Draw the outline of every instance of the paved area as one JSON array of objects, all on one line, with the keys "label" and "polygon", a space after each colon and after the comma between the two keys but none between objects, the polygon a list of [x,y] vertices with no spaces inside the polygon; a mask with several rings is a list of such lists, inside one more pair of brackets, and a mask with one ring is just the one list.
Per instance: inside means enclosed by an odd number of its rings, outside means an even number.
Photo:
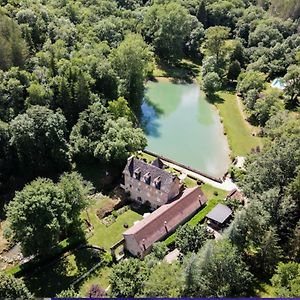
[{"label": "paved area", "polygon": [[167,254],[164,258],[164,260],[168,263],[172,263],[172,262],[177,260],[180,254],[179,250],[177,248]]},{"label": "paved area", "polygon": [[190,176],[197,179],[201,180],[201,181],[217,188],[220,189],[227,191],[230,191],[234,189],[238,189],[237,185],[235,183],[234,184],[230,178],[226,178],[224,182],[220,183],[219,183],[204,176],[203,176],[191,171],[172,163],[166,161],[162,159],[164,163],[165,164],[170,167],[182,173]]}]

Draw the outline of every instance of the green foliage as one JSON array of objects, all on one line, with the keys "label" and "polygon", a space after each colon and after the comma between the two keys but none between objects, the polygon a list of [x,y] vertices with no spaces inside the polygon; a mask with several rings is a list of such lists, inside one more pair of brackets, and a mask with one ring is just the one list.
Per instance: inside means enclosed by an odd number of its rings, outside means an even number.
[{"label": "green foliage", "polygon": [[300,265],[297,263],[293,262],[289,262],[287,263],[279,263],[275,275],[271,278],[272,285],[275,289],[275,296],[278,297],[283,297],[287,298],[292,297],[297,297],[299,296],[300,288]]},{"label": "green foliage", "polygon": [[131,153],[143,149],[146,145],[146,140],[141,129],[134,129],[132,123],[124,117],[118,118],[110,116],[107,112],[106,108],[100,103],[96,102],[81,114],[77,123],[73,128],[70,138],[71,146],[71,153],[75,159],[84,160],[98,159],[102,162],[120,164],[124,162]]},{"label": "green foliage", "polygon": [[14,66],[23,67],[28,54],[27,46],[25,41],[23,40],[20,28],[16,22],[10,18],[4,15],[0,12],[0,54],[1,52],[0,61],[0,69],[4,70],[8,70],[10,67]]},{"label": "green foliage", "polygon": [[20,299],[25,299],[27,300],[34,299],[33,295],[29,292],[22,279],[17,279],[11,275],[6,274],[4,273],[0,273],[0,298],[3,299],[11,300]]},{"label": "green foliage", "polygon": [[108,102],[108,111],[111,115],[112,113],[113,118],[116,119],[123,117],[127,118],[128,120],[133,122],[135,120],[135,116],[130,108],[129,109],[128,103],[125,98],[121,97],[120,97],[116,100]]},{"label": "green foliage", "polygon": [[235,60],[231,62],[229,66],[227,77],[230,80],[236,80],[241,72],[241,69],[239,61]]},{"label": "green foliage", "polygon": [[101,160],[114,163],[121,164],[133,153],[139,150],[143,150],[147,146],[147,141],[141,128],[134,129],[131,122],[124,118],[120,118],[116,120],[108,120],[104,127],[104,133],[101,138],[101,142],[97,144],[97,146],[94,152],[95,156]]},{"label": "green foliage", "polygon": [[260,126],[264,126],[271,116],[275,115],[279,111],[284,109],[284,104],[279,97],[279,93],[277,91],[273,92],[273,91],[269,93],[264,97],[257,99],[254,105],[253,110],[253,114],[258,122]]},{"label": "green foliage", "polygon": [[66,126],[66,120],[62,114],[51,110],[41,106],[34,106],[22,114],[18,115],[15,119],[11,121],[10,126],[11,137],[10,144],[15,148],[18,158],[19,165],[22,171],[26,170],[26,174],[38,175],[41,174],[49,174],[49,170],[65,170],[69,165],[69,161]]},{"label": "green foliage", "polygon": [[167,246],[162,242],[156,242],[155,244],[154,242],[151,253],[159,260],[162,260],[165,256],[167,254],[168,250]]},{"label": "green foliage", "polygon": [[265,75],[261,73],[254,71],[246,71],[248,72],[241,73],[238,78],[238,82],[237,89],[241,94],[245,94],[249,91],[251,90],[255,90],[258,92],[262,91],[264,87],[265,77]]},{"label": "green foliage", "polygon": [[58,244],[61,235],[66,233],[75,222],[78,226],[80,212],[87,204],[87,195],[89,188],[85,187],[80,176],[74,172],[69,174],[64,174],[58,184],[54,184],[51,180],[40,178],[25,186],[23,190],[17,193],[14,199],[9,204],[7,210],[7,215],[10,226],[14,234],[14,239],[21,243],[22,251],[25,255],[36,254],[43,256],[49,253],[52,247]]},{"label": "green foliage", "polygon": [[152,53],[148,45],[146,44],[141,36],[136,34],[128,34],[120,45],[120,46],[112,51],[110,59],[115,70],[120,80],[120,95],[124,96],[129,102],[131,108],[138,110],[142,99],[144,86],[144,81],[147,75],[151,73],[152,63]]},{"label": "green foliage", "polygon": [[203,78],[202,83],[202,87],[204,91],[205,92],[209,95],[211,96],[212,95],[216,92],[221,89],[221,80],[218,74],[214,72],[209,72],[211,73],[207,73]]},{"label": "green foliage", "polygon": [[[192,30],[191,17],[188,12],[188,10],[175,1],[168,1],[165,3],[155,3],[147,8],[144,20],[144,34],[152,43],[157,54],[161,57],[169,61],[175,60],[183,56],[183,50],[185,41],[191,33]],[[197,22],[196,18],[195,22]]]},{"label": "green foliage", "polygon": [[225,47],[225,40],[228,39],[229,35],[230,29],[224,26],[215,26],[207,29],[205,35],[205,41],[204,48],[208,55],[211,55],[216,56],[217,62],[218,62],[221,56],[224,55]]},{"label": "green foliage", "polygon": [[142,292],[139,296],[145,297],[158,298],[171,298],[180,297],[181,293],[183,289],[183,280],[182,273],[180,265],[176,263],[169,264],[165,262],[156,265],[151,271],[149,278],[145,281],[144,286]]},{"label": "green foliage", "polygon": [[18,68],[12,66],[9,71],[5,72],[0,71],[0,116],[1,120],[8,122],[10,121],[20,113],[22,113],[24,109],[24,94],[26,93],[26,89],[29,85],[30,78],[30,74],[26,71],[22,71]]},{"label": "green foliage", "polygon": [[185,288],[184,295],[190,297],[217,297],[238,296],[247,295],[251,289],[253,278],[252,274],[248,270],[246,264],[242,261],[240,256],[236,247],[232,246],[229,241],[225,239],[226,240],[212,241],[207,243],[196,258],[193,254],[185,259],[184,264]]},{"label": "green foliage", "polygon": [[56,295],[56,298],[79,298],[79,294],[72,288],[65,290]]},{"label": "green foliage", "polygon": [[111,287],[110,297],[133,297],[140,292],[143,287],[144,282],[145,282],[149,275],[149,271],[146,267],[145,263],[137,259],[130,259],[132,258],[122,261],[118,264],[114,266],[111,274],[109,280]]},{"label": "green foliage", "polygon": [[[300,97],[300,66],[298,65],[292,65],[288,67],[287,72],[287,73],[284,78],[286,83],[285,91],[286,95],[290,97],[289,101],[291,102],[294,107],[296,105],[294,104],[298,103],[297,98],[299,95]],[[292,102],[296,102],[297,103],[294,103]]]},{"label": "green foliage", "polygon": [[203,245],[206,240],[210,238],[213,238],[213,235],[208,232],[206,227],[205,225],[197,224],[196,226],[192,226],[188,224],[186,224],[178,229],[177,228],[175,242],[176,248],[178,248],[181,253],[185,254],[189,252],[198,252]]}]

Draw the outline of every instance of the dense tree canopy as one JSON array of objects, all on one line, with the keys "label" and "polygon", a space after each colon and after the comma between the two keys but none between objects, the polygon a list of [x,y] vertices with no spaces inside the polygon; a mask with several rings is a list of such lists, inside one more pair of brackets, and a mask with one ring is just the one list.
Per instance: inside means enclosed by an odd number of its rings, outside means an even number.
[{"label": "dense tree canopy", "polygon": [[199,255],[196,259],[193,255],[185,260],[185,273],[186,288],[185,295],[191,297],[222,297],[247,294],[251,286],[253,278],[251,273],[247,269],[246,264],[242,261],[237,249],[226,240],[209,242],[208,242],[204,248],[200,251]]},{"label": "dense tree canopy", "polygon": [[22,279],[17,279],[11,275],[6,274],[2,271],[0,274],[0,295],[1,299],[13,300],[18,299],[34,299],[33,295],[29,292]]},{"label": "dense tree canopy", "polygon": [[10,228],[13,232],[13,239],[21,243],[22,251],[25,255],[32,254],[46,255],[51,249],[51,247],[57,245],[61,238],[70,228],[74,223],[78,224],[80,211],[87,205],[87,196],[89,189],[84,184],[81,177],[78,174],[73,173],[69,174],[64,174],[61,178],[58,184],[54,184],[51,180],[40,178],[25,186],[23,190],[16,193],[15,197],[10,203],[7,209],[7,214]]},{"label": "dense tree canopy", "polygon": [[21,114],[11,121],[10,126],[11,136],[10,143],[17,153],[20,168],[30,174],[37,175],[43,174],[47,169],[53,170],[54,169],[63,170],[69,167],[68,143],[67,140],[66,119],[61,113],[53,111],[43,106],[34,106],[29,109],[23,114]]}]

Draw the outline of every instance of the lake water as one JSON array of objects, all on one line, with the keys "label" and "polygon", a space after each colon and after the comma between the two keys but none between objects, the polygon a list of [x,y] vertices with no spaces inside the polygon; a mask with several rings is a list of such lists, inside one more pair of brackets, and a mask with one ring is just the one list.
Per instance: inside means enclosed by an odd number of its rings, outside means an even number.
[{"label": "lake water", "polygon": [[147,135],[148,143],[147,149],[156,153],[172,159],[211,175],[219,177],[224,175],[228,168],[230,162],[229,155],[229,149],[227,140],[223,133],[223,128],[217,111],[214,106],[206,101],[204,95],[197,84],[179,84],[173,83],[167,80],[161,80],[157,82],[148,82],[145,97],[142,107],[142,119],[143,127]]}]

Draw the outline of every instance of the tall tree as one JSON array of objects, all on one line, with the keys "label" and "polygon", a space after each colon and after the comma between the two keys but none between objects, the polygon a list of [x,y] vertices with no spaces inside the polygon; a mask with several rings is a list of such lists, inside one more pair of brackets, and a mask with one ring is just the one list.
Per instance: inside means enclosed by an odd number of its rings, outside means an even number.
[{"label": "tall tree", "polygon": [[137,111],[139,111],[140,104],[142,99],[144,88],[144,80],[149,72],[151,71],[152,53],[148,46],[140,35],[134,34],[128,34],[118,48],[114,49],[111,54],[110,58],[113,68],[115,69],[120,81],[119,91],[120,89],[120,95],[125,97],[129,101],[130,107]]},{"label": "tall tree", "polygon": [[188,224],[185,224],[185,225],[177,229],[175,243],[177,248],[179,249],[181,253],[185,254],[189,252],[198,252],[203,245],[206,240],[210,238],[213,238],[213,235],[208,232],[206,226],[204,226],[199,224],[195,226],[192,226]]},{"label": "tall tree", "polygon": [[22,248],[22,252],[26,255],[36,254],[42,256],[48,254],[53,246],[57,245],[61,238],[74,224],[78,225],[80,212],[87,204],[87,195],[88,191],[79,175],[75,173],[65,174],[61,177],[59,184],[54,184],[51,180],[40,178],[26,185],[22,191],[16,193],[15,197],[9,204],[7,210],[7,215],[10,228],[13,232],[13,237],[15,241],[20,242]]},{"label": "tall tree", "polygon": [[149,271],[146,266],[144,262],[137,259],[127,259],[114,266],[111,274],[109,280],[111,287],[110,297],[133,297],[142,290],[143,286],[149,275]]},{"label": "tall tree", "polygon": [[29,177],[33,175],[35,176],[45,174],[50,174],[55,171],[63,170],[69,167],[69,160],[67,139],[66,122],[64,116],[45,107],[39,106],[33,106],[24,113],[19,115],[10,123],[11,137],[10,143],[16,150],[18,157],[21,170],[25,170]]},{"label": "tall tree", "polygon": [[10,18],[6,16],[0,11],[0,51],[1,55],[0,58],[0,69],[6,70],[13,66],[23,67],[28,54],[28,51],[26,43],[22,37],[21,31],[18,25],[15,21]]},{"label": "tall tree", "polygon": [[293,262],[290,262],[286,263],[279,263],[275,274],[272,278],[271,281],[275,291],[275,295],[276,297],[280,297],[289,298],[298,297],[300,292],[300,264]]},{"label": "tall tree", "polygon": [[[248,270],[246,265],[242,260],[237,248],[233,246],[229,241],[224,239],[219,241],[212,241],[207,243],[204,248],[200,251],[196,270],[194,275],[190,277],[190,273],[189,269],[185,268],[185,276],[189,275],[189,279],[185,282],[189,284],[186,288],[185,296],[194,297],[230,297],[247,295],[251,289],[253,277],[251,273]],[[195,261],[193,264],[189,264],[189,267],[195,267]],[[193,256],[189,258],[186,258],[194,260]]]},{"label": "tall tree", "polygon": [[144,286],[142,292],[139,296],[155,298],[171,298],[180,297],[181,293],[183,289],[183,279],[180,265],[176,263],[169,264],[165,262],[156,265],[151,271],[149,278],[145,281]]},{"label": "tall tree", "polygon": [[218,63],[221,58],[221,57],[224,53],[225,49],[225,42],[229,37],[230,30],[228,27],[222,26],[213,26],[215,27],[210,27],[206,30],[204,48],[207,55],[215,55]]},{"label": "tall tree", "polygon": [[298,65],[292,65],[288,67],[287,72],[287,73],[284,78],[286,83],[285,92],[286,95],[290,97],[289,102],[294,106],[296,106],[298,102],[297,99],[300,95],[300,66]]},{"label": "tall tree", "polygon": [[147,8],[144,20],[144,28],[146,39],[152,42],[156,52],[159,56],[168,61],[175,61],[183,56],[183,50],[185,41],[192,29],[190,21],[192,17],[189,13],[188,10],[177,2],[173,1],[168,1],[165,3],[155,3]]}]

